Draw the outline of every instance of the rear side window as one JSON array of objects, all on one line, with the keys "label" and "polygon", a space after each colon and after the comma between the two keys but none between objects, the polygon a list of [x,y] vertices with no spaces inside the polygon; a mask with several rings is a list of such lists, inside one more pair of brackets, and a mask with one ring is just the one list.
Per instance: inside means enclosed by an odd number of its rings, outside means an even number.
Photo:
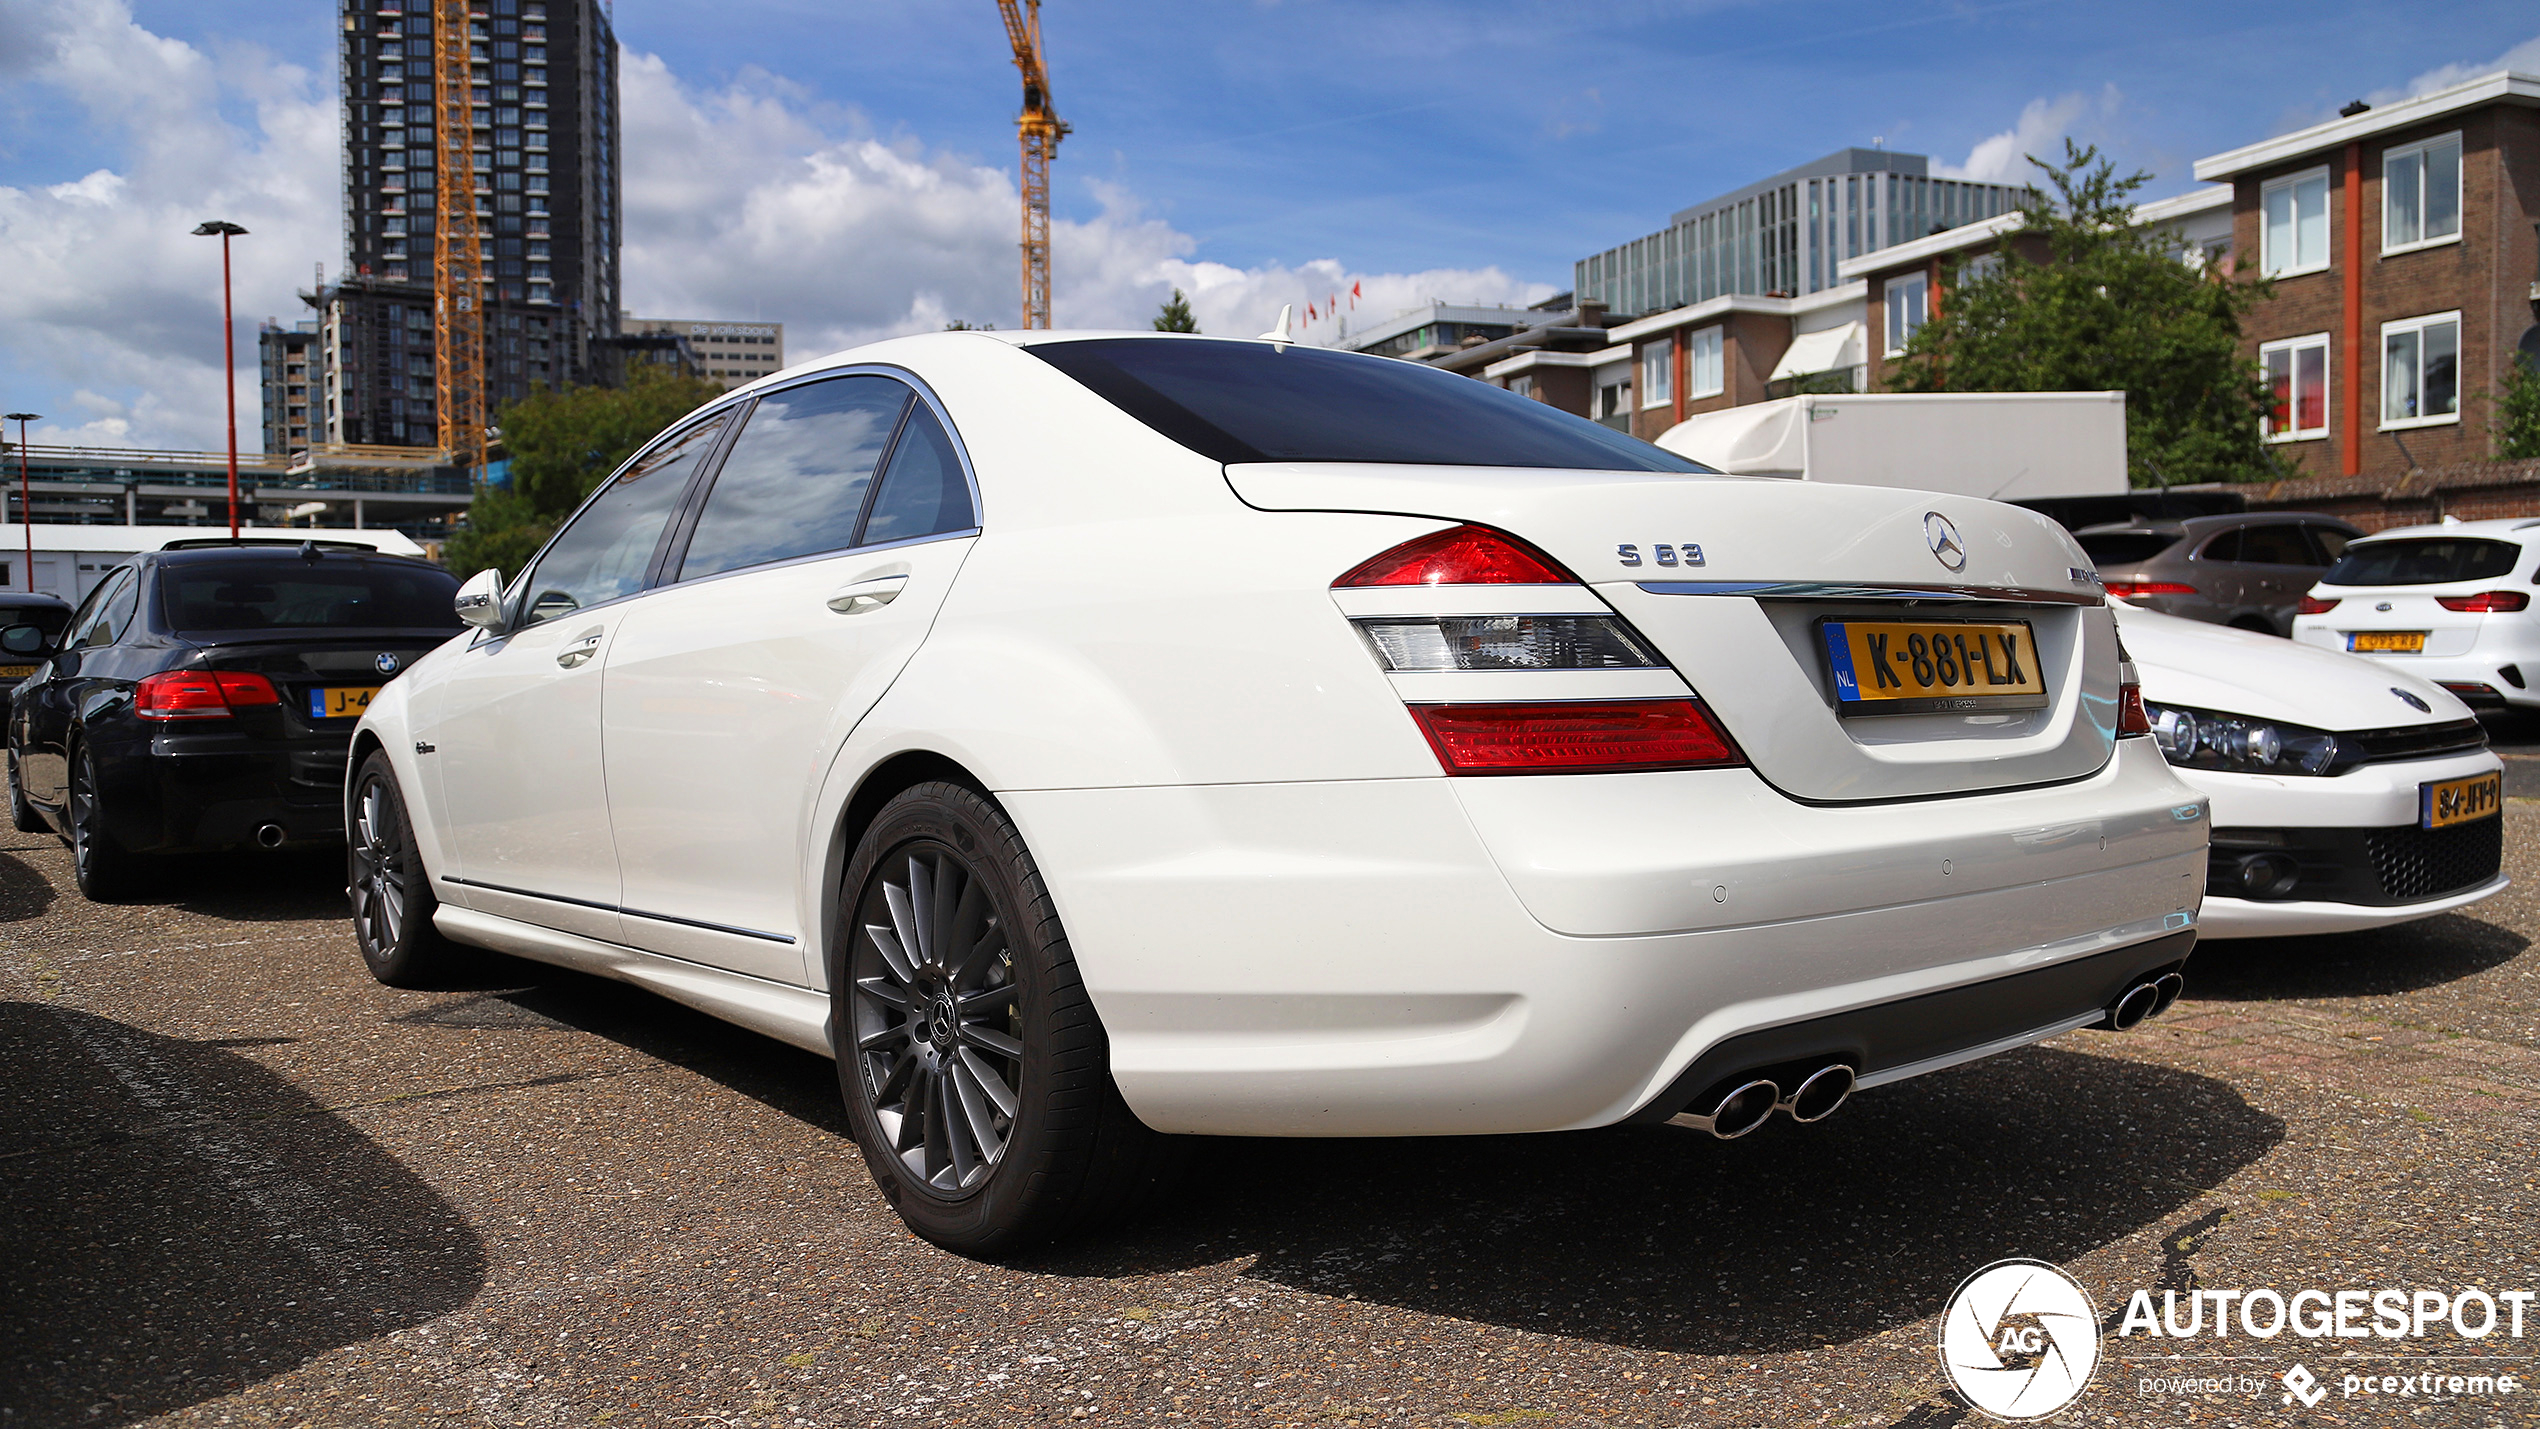
[{"label": "rear side window", "polygon": [[665,528],[698,465],[712,449],[725,421],[720,416],[675,435],[640,456],[581,510],[541,556],[531,574],[522,621],[524,626],[567,615],[574,611],[640,590]]},{"label": "rear side window", "polygon": [[2333,564],[2343,553],[2352,538],[2348,532],[2332,527],[2314,525],[2307,528],[2312,539],[2320,550],[2320,558],[2314,563],[2323,566]]},{"label": "rear side window", "polygon": [[1041,344],[1025,348],[1155,431],[1214,461],[1424,464],[1700,473],[1710,469],[1582,418],[1476,380],[1411,362],[1304,346],[1179,339],[1127,338]]},{"label": "rear side window", "polygon": [[2249,563],[2294,566],[2309,566],[2317,564],[2313,551],[2296,524],[2252,526],[2243,530],[2238,560]]},{"label": "rear side window", "polygon": [[2323,578],[2323,583],[2346,586],[2422,585],[2496,579],[2511,574],[2522,552],[2515,543],[2482,539],[2434,537],[2365,542],[2350,546]]},{"label": "rear side window", "polygon": [[914,394],[905,385],[885,377],[860,374],[772,392],[757,403],[721,467],[697,521],[678,575],[684,579],[853,546],[869,482]]},{"label": "rear side window", "polygon": [[138,606],[138,584],[133,568],[125,567],[113,572],[90,596],[75,615],[70,645],[77,648],[89,648],[112,644],[129,626]]},{"label": "rear side window", "polygon": [[872,545],[967,529],[976,524],[964,471],[949,437],[929,409],[921,403],[912,410],[891,457],[859,544]]},{"label": "rear side window", "polygon": [[457,630],[461,626],[451,607],[458,582],[444,571],[424,566],[322,556],[320,560],[222,561],[161,567],[158,580],[167,623],[178,632],[381,628]]},{"label": "rear side window", "polygon": [[2146,532],[2106,532],[2081,534],[2075,538],[2097,567],[2127,565],[2152,559],[2173,546],[2181,539],[2178,535]]}]

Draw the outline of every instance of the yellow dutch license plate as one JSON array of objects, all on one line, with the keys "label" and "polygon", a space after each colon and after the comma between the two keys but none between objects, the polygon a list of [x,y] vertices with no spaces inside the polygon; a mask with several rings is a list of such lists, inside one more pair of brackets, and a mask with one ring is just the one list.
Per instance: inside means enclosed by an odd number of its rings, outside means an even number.
[{"label": "yellow dutch license plate", "polygon": [[2422,653],[2427,637],[2427,631],[2361,631],[2350,633],[2350,652],[2407,653]]},{"label": "yellow dutch license plate", "polygon": [[1924,621],[1860,621],[1828,619],[1819,622],[1840,713],[1847,715],[2046,708],[2050,700],[2028,622]]},{"label": "yellow dutch license plate", "polygon": [[311,717],[320,719],[357,717],[365,711],[379,687],[324,687],[309,691]]},{"label": "yellow dutch license plate", "polygon": [[37,667],[31,664],[19,664],[17,665],[0,665],[0,679],[23,679],[32,675]]},{"label": "yellow dutch license plate", "polygon": [[2421,826],[2428,829],[2438,829],[2497,815],[2501,812],[2501,771],[2450,780],[2421,784]]}]

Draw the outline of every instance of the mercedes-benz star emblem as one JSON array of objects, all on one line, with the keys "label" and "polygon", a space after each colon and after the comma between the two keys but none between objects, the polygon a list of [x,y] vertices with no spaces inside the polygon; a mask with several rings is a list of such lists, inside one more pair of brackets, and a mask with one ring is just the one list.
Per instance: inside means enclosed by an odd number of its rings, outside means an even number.
[{"label": "mercedes-benz star emblem", "polygon": [[377,655],[374,663],[378,672],[384,674],[393,674],[398,668],[400,663],[397,654],[384,652]]},{"label": "mercedes-benz star emblem", "polygon": [[2404,702],[2420,712],[2431,713],[2431,707],[2425,700],[2413,693],[2397,687],[2392,687],[2391,692]]},{"label": "mercedes-benz star emblem", "polygon": [[1967,562],[1967,554],[1957,530],[1950,520],[1937,511],[1926,512],[1923,523],[1927,541],[1932,552],[1944,567],[1953,572],[1963,571]]}]

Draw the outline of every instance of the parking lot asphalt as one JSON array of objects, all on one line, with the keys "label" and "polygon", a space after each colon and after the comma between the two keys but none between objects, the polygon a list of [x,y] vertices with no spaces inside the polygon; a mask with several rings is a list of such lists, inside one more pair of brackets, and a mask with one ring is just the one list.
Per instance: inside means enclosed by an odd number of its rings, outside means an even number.
[{"label": "parking lot asphalt", "polygon": [[[831,1065],[612,983],[512,962],[447,991],[391,991],[367,978],[343,926],[338,865],[319,856],[218,861],[169,877],[160,904],[103,908],[78,898],[55,840],[0,837],[0,1425],[225,1424],[747,1425],[1164,1424],[1940,1426],[1978,1420],[1944,1388],[1933,1347],[1937,1313],[1959,1280],[2003,1256],[2055,1261],[2087,1285],[2110,1323],[2135,1288],[2539,1285],[2540,803],[2507,806],[2510,892],[2468,911],[2385,933],[2201,947],[2180,1006],[2136,1034],[2088,1033],[1867,1093],[1816,1127],[1779,1121],[1735,1144],[1671,1126],[1467,1141],[1215,1141],[1199,1148],[1187,1201],[1166,1217],[998,1266],[955,1258],[909,1236],[874,1191],[842,1125]],[[2250,1379],[2199,1393],[2145,1392],[2148,1380],[2212,1366],[2111,1334],[2093,1389],[2057,1423],[2530,1424],[2540,1400],[2328,1401],[2295,1417],[2275,1377],[2304,1356],[2323,1378],[2430,1352],[2422,1342],[2232,1342]]]}]

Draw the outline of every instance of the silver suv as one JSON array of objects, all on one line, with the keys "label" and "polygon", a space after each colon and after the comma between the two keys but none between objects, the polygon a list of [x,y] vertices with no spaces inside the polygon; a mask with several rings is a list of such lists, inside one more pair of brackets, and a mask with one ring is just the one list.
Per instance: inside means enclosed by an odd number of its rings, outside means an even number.
[{"label": "silver suv", "polygon": [[2109,593],[2165,614],[2289,637],[2297,604],[2350,541],[2366,533],[2331,517],[2302,513],[2265,513],[2132,521],[2085,527],[2074,534],[2106,582]]}]

